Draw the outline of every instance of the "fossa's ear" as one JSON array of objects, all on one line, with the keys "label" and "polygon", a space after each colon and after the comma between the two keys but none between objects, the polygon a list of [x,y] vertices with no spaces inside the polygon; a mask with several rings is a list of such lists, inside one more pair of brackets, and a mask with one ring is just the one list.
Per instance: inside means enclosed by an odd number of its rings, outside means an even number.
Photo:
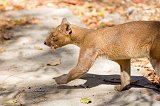
[{"label": "fossa's ear", "polygon": [[72,30],[70,24],[65,17],[64,19],[63,17],[61,24],[59,28],[59,31],[66,35],[70,35],[72,32]]},{"label": "fossa's ear", "polygon": [[63,18],[61,24],[69,24],[68,20],[65,18]]}]

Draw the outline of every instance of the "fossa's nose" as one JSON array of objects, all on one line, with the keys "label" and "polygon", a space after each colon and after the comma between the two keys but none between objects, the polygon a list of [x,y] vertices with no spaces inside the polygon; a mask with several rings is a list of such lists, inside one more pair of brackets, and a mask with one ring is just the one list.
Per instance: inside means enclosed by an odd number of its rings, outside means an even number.
[{"label": "fossa's nose", "polygon": [[46,45],[46,42],[43,43]]}]

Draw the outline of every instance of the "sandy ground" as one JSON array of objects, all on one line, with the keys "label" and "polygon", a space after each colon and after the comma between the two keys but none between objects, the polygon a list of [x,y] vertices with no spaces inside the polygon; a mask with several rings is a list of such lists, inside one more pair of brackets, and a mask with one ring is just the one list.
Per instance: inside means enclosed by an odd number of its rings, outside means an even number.
[{"label": "sandy ground", "polygon": [[[17,106],[21,105],[30,106],[86,106],[84,105],[91,106],[159,106],[160,102],[155,100],[155,98],[158,92],[153,89],[159,89],[157,88],[150,84],[149,84],[148,80],[143,77],[142,76],[139,71],[132,67],[132,81],[137,83],[129,90],[121,92],[114,91],[114,86],[120,83],[119,74],[119,68],[118,64],[108,60],[101,58],[97,60],[93,66],[85,76],[80,79],[75,80],[65,85],[58,86],[52,78],[68,72],[76,63],[78,58],[79,48],[73,45],[68,45],[58,49],[53,52],[46,46],[43,43],[50,28],[57,26],[61,21],[62,18],[65,17],[72,23],[81,26],[86,27],[82,25],[77,17],[73,15],[71,11],[65,8],[60,9],[46,8],[38,8],[31,10],[25,10],[17,12],[15,11],[9,12],[6,14],[11,14],[15,16],[15,17],[32,16],[40,18],[43,20],[41,24],[35,25],[30,25],[22,27],[15,28],[12,32],[14,33],[14,38],[1,47],[6,47],[6,51],[0,54],[0,106]],[[89,98],[92,102],[89,104],[84,104],[80,102],[81,98]],[[8,100],[16,100],[17,103],[8,103]],[[58,63],[60,65],[52,66]],[[46,64],[52,64],[49,66]],[[154,88],[152,89],[147,89],[149,88]]]}]

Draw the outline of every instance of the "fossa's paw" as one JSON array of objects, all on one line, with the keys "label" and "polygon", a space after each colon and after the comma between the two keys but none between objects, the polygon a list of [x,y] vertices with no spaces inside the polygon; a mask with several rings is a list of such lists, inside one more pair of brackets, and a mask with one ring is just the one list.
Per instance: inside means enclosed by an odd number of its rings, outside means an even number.
[{"label": "fossa's paw", "polygon": [[120,85],[116,85],[114,88],[114,90],[121,92],[122,91],[130,89],[132,87],[129,85],[124,86]]},{"label": "fossa's paw", "polygon": [[56,83],[59,84],[66,84],[67,82],[67,78],[68,80],[67,74],[63,74],[65,75],[62,75],[58,77],[52,78],[55,79]]}]

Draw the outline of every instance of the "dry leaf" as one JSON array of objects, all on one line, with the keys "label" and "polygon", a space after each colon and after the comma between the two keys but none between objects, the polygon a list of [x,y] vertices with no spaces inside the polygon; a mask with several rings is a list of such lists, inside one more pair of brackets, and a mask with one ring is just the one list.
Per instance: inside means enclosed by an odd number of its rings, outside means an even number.
[{"label": "dry leaf", "polygon": [[3,105],[4,104],[9,105],[13,105],[17,103],[17,100],[16,99],[12,99],[10,100],[4,101]]},{"label": "dry leaf", "polygon": [[31,21],[28,23],[33,24],[40,24],[40,20],[37,18],[33,18],[29,20]]},{"label": "dry leaf", "polygon": [[43,48],[38,46],[34,46],[34,49],[39,50],[43,50]]},{"label": "dry leaf", "polygon": [[83,4],[82,0],[64,0],[62,1],[69,4],[78,5],[76,4],[81,5]]},{"label": "dry leaf", "polygon": [[2,53],[6,51],[6,49],[5,48],[1,48],[0,46],[0,53]]},{"label": "dry leaf", "polygon": [[160,101],[160,95],[158,95],[157,97],[156,95],[156,100],[159,101]]},{"label": "dry leaf", "polygon": [[92,102],[90,99],[86,98],[81,98],[80,102],[81,100],[81,103],[88,104]]},{"label": "dry leaf", "polygon": [[13,8],[17,10],[21,10],[25,8],[24,7],[20,5],[13,5]]},{"label": "dry leaf", "polygon": [[5,91],[7,89],[5,88],[1,88],[0,86],[0,91]]},{"label": "dry leaf", "polygon": [[4,10],[5,6],[4,8],[4,5],[0,4],[0,10]]},{"label": "dry leaf", "polygon": [[61,64],[61,59],[57,59],[59,60],[56,60],[53,64],[49,63],[48,62],[47,66],[56,66]]}]

